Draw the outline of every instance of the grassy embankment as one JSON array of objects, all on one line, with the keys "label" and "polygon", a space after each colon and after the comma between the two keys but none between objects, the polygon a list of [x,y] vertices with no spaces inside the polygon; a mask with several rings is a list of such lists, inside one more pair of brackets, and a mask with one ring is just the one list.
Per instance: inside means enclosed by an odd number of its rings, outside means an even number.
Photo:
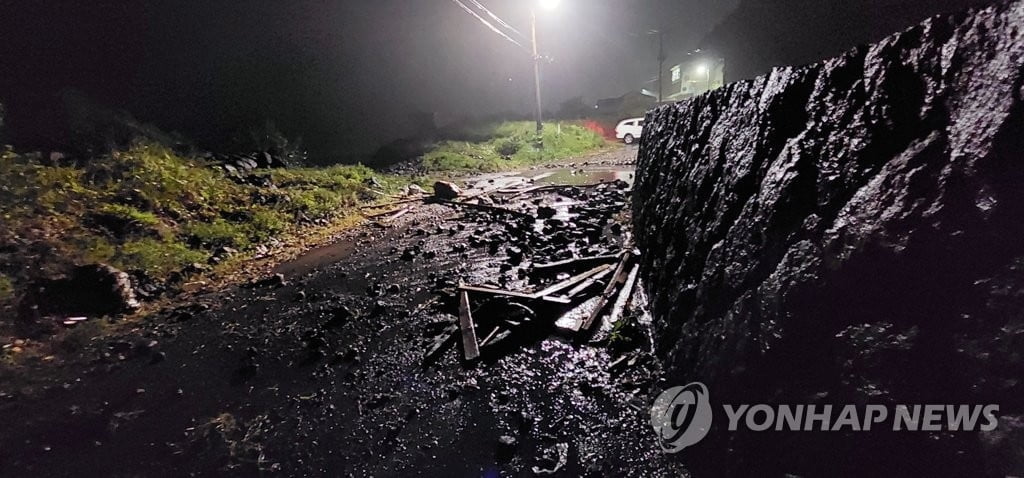
[{"label": "grassy embankment", "polygon": [[[392,194],[411,181],[429,185],[430,177],[413,178],[381,175],[361,165],[259,171],[256,175],[269,176],[275,187],[241,184],[228,178],[222,171],[195,158],[178,155],[159,145],[140,143],[128,150],[91,159],[78,166],[48,165],[37,156],[18,154],[8,149],[0,152],[0,295],[0,306],[12,304],[22,286],[34,279],[61,274],[69,265],[104,262],[127,271],[138,271],[155,280],[163,280],[193,263],[207,263],[217,248],[230,247],[240,252],[220,268],[245,260],[248,252],[272,237],[286,241],[319,224],[357,218],[357,207],[379,197],[367,193],[363,181],[373,176]],[[477,141],[448,141],[426,155],[424,163],[430,175],[438,176],[508,169],[580,155],[606,145],[600,137],[578,126],[547,127],[543,156],[531,148],[532,123],[518,122],[483,128]]]},{"label": "grassy embankment", "polygon": [[470,139],[463,141],[453,140],[441,142],[437,148],[424,156],[423,165],[427,171],[441,173],[493,172],[524,167],[575,157],[592,152],[607,145],[606,141],[599,135],[576,124],[545,124],[543,139],[544,150],[538,153],[533,145],[536,135],[534,122],[507,122],[501,124],[463,132]]}]

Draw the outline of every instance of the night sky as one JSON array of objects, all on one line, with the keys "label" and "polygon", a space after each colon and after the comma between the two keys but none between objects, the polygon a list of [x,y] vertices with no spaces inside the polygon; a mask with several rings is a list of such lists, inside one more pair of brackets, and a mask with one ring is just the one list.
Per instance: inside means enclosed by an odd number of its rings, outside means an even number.
[{"label": "night sky", "polygon": [[[344,159],[370,152],[383,142],[412,133],[414,112],[435,112],[442,121],[507,112],[530,113],[532,105],[532,73],[529,54],[491,32],[449,0],[174,0],[0,0],[0,100],[7,106],[10,134],[21,144],[41,147],[62,140],[59,93],[72,89],[102,105],[126,111],[165,130],[175,131],[211,149],[271,120],[289,136],[302,138],[314,157]],[[657,44],[649,29],[663,29],[670,53],[693,49],[734,10],[739,0],[563,0],[559,10],[540,14],[541,51],[555,60],[545,68],[546,109],[557,110],[559,102],[580,95],[589,103],[645,87],[655,90]],[[805,31],[810,17],[824,34],[851,22],[872,22],[882,9],[856,20],[830,15],[831,7],[821,9],[817,16],[787,14],[784,0],[745,0],[745,5],[775,10],[770,20],[777,32]],[[524,33],[528,33],[530,1],[522,0],[481,0],[484,4]],[[736,17],[717,31],[728,39],[758,27],[759,8],[745,9],[756,14]],[[758,41],[739,46],[737,56],[772,48],[771,38],[754,37]],[[815,48],[793,52],[785,59],[814,60]],[[756,73],[771,65],[748,61],[743,73]],[[845,38],[833,49],[869,39],[861,34]],[[803,10],[830,2],[796,1]],[[857,0],[914,3],[928,4],[928,0]],[[801,48],[780,42],[788,50]]]},{"label": "night sky", "polygon": [[[532,72],[528,54],[492,33],[449,0],[252,0],[248,1],[140,0],[0,0],[0,97],[8,106],[10,123],[23,143],[43,143],[60,134],[54,123],[58,93],[70,87],[98,103],[131,112],[137,118],[211,146],[270,119],[290,136],[301,136],[313,154],[342,157],[371,150],[380,143],[409,133],[411,111],[438,112],[440,119],[530,110]],[[559,10],[540,16],[541,50],[555,59],[544,76],[548,106],[556,110],[560,101],[582,95],[588,102],[638,89],[657,72],[655,42],[644,32],[669,20],[675,45],[693,45],[732,9],[732,1],[564,0]],[[529,26],[528,2],[520,0],[488,0],[481,2],[526,34]]]}]

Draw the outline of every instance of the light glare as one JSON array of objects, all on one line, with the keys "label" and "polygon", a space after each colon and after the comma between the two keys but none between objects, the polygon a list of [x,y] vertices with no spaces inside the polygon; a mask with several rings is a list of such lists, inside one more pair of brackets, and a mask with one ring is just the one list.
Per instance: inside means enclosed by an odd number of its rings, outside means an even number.
[{"label": "light glare", "polygon": [[539,5],[546,10],[552,10],[558,7],[560,3],[560,0],[538,0]]}]

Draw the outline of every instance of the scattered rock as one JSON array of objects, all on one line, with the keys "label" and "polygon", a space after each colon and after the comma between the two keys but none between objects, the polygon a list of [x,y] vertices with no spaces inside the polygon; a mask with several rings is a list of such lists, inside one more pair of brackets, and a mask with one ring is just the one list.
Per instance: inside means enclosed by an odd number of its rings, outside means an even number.
[{"label": "scattered rock", "polygon": [[552,475],[560,471],[568,463],[568,455],[569,445],[566,443],[558,443],[544,450],[543,454],[537,458],[538,465],[531,468],[532,472],[537,475]]},{"label": "scattered rock", "polygon": [[265,278],[258,281],[254,284],[257,287],[272,287],[276,288],[285,286],[287,283],[283,274],[278,273]]},{"label": "scattered rock", "polygon": [[497,456],[503,460],[507,460],[514,456],[518,443],[515,437],[504,435],[498,438],[497,443]]},{"label": "scattered rock", "polygon": [[461,196],[463,192],[458,186],[451,182],[443,181],[437,181],[434,185],[434,196],[441,199],[450,200],[455,199]]},{"label": "scattered rock", "polygon": [[19,309],[22,315],[46,315],[60,313],[67,315],[109,315],[132,311],[140,307],[129,274],[106,264],[91,264],[76,267],[68,277],[37,282],[31,286]]},{"label": "scattered rock", "polygon": [[549,219],[554,217],[557,213],[557,209],[549,206],[542,206],[538,208],[537,217],[541,219]]}]

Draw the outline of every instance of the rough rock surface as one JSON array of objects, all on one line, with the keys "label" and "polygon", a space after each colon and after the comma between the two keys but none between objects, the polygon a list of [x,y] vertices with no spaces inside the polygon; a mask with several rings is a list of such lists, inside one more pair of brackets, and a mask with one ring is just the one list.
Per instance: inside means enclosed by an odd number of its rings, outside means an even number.
[{"label": "rough rock surface", "polygon": [[434,193],[436,197],[449,200],[457,198],[462,195],[462,190],[454,183],[446,181],[437,181],[434,185]]},{"label": "rough rock surface", "polygon": [[100,315],[115,314],[137,309],[140,305],[136,299],[129,274],[106,264],[90,264],[76,267],[68,277],[44,281],[34,284],[22,302],[20,315],[24,319],[56,313],[74,315]]},{"label": "rough rock surface", "polygon": [[[999,403],[1001,416],[1024,412],[1024,73],[1024,2],[1015,1],[952,17],[938,17],[880,42],[813,66],[776,69],[771,74],[649,113],[639,157],[634,212],[637,241],[644,251],[644,274],[651,298],[659,349],[674,385],[703,380],[717,403],[880,403]],[[995,452],[978,433],[826,433],[726,432],[721,415],[706,441],[682,457],[697,472],[712,470],[713,475],[746,475],[752,470],[803,475],[992,475],[1021,474],[1020,461]],[[1000,450],[1021,448],[1001,441]],[[1020,436],[1008,431],[1002,439]]]}]

